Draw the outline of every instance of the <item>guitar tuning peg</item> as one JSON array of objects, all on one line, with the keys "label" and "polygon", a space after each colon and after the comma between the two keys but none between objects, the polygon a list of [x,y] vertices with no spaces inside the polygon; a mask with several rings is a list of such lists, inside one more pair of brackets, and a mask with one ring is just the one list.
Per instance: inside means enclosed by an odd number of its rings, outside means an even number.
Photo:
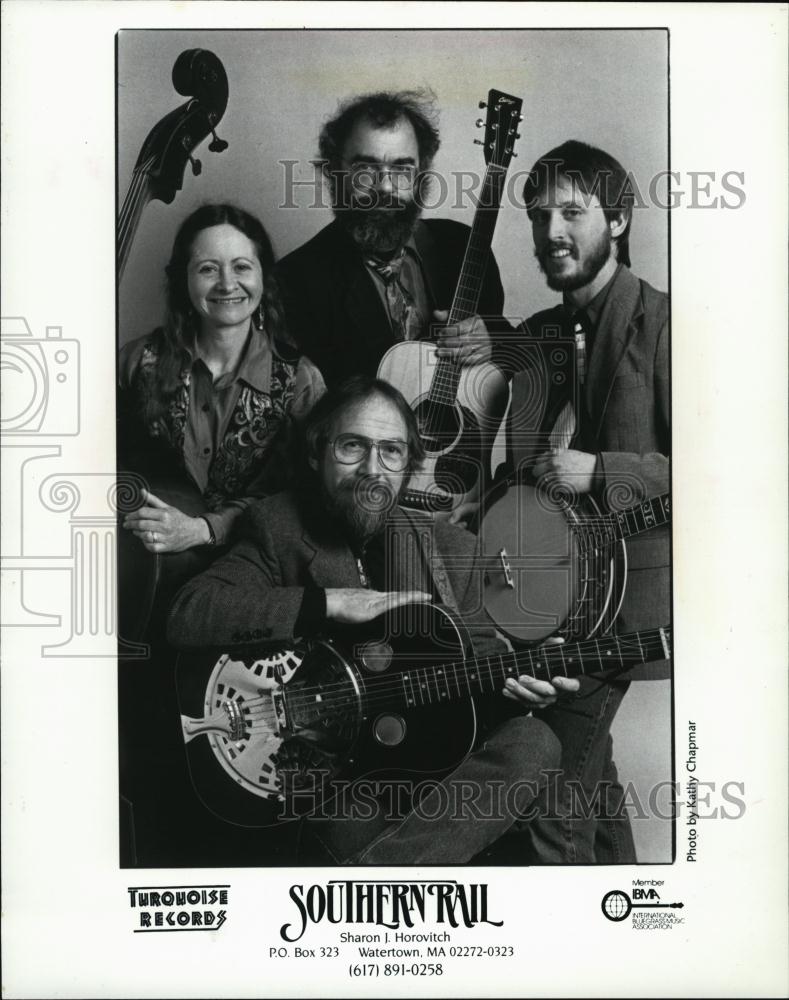
[{"label": "guitar tuning peg", "polygon": [[484,145],[484,142],[482,140],[478,139],[474,139],[473,142],[474,144],[483,145]]},{"label": "guitar tuning peg", "polygon": [[481,117],[476,120],[476,127],[480,128],[484,126],[484,121]]},{"label": "guitar tuning peg", "polygon": [[481,100],[478,105],[480,109],[488,107],[486,102]]},{"label": "guitar tuning peg", "polygon": [[522,122],[524,120],[524,116],[521,114],[519,114],[518,117],[518,122]]}]

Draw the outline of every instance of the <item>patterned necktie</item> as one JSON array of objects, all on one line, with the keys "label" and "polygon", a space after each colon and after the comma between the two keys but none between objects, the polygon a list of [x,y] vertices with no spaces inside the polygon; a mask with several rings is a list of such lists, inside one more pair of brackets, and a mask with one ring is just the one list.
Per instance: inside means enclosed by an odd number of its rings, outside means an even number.
[{"label": "patterned necktie", "polygon": [[579,310],[572,316],[572,325],[575,348],[575,382],[571,397],[561,411],[549,435],[549,447],[558,450],[566,450],[573,444],[577,444],[583,429],[586,411],[584,389],[588,367],[588,353],[590,325],[588,317],[584,310]]},{"label": "patterned necktie", "polygon": [[394,338],[398,341],[416,339],[418,335],[418,316],[413,297],[401,280],[401,271],[405,255],[404,247],[397,256],[388,261],[384,261],[371,257],[366,260],[366,264],[382,278],[385,284],[386,297]]}]

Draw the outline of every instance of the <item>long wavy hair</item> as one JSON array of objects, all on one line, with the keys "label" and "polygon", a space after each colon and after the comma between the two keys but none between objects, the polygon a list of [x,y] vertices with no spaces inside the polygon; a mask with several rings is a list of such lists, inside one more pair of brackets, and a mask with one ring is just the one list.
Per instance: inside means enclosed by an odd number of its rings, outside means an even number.
[{"label": "long wavy hair", "polygon": [[225,224],[233,226],[252,242],[262,270],[263,290],[260,307],[252,321],[262,334],[268,335],[273,349],[278,342],[286,342],[284,317],[274,270],[274,255],[271,242],[262,224],[256,217],[232,204],[204,204],[188,216],[177,230],[169,262],[166,266],[166,313],[164,325],[154,332],[153,338],[158,357],[154,378],[146,385],[139,401],[140,414],[145,424],[149,425],[162,417],[179,386],[181,372],[188,362],[187,346],[192,344],[199,329],[199,320],[189,296],[187,276],[187,269],[195,239],[203,230]]}]

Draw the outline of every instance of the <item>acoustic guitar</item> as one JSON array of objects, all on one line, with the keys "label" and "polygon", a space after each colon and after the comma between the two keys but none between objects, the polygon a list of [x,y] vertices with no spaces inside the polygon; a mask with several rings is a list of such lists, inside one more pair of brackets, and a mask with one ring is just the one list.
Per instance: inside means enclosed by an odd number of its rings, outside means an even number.
[{"label": "acoustic guitar", "polygon": [[616,674],[634,665],[671,657],[669,627],[577,643],[547,646],[486,657],[474,657],[465,624],[446,607],[417,603],[393,611],[364,626],[340,627],[303,650],[249,651],[237,654],[204,652],[178,657],[176,676],[182,728],[194,788],[205,805],[223,819],[244,825],[267,826],[323,809],[337,791],[360,778],[384,781],[396,777],[418,781],[453,771],[471,751],[477,734],[474,700],[483,697],[499,698],[506,678],[527,674],[539,679]]},{"label": "acoustic guitar", "polygon": [[[498,367],[488,363],[463,368],[452,359],[437,357],[435,345],[424,340],[397,344],[384,355],[378,370],[379,377],[399,388],[415,413],[428,455],[420,474],[413,475],[401,503],[408,507],[447,514],[461,503],[479,499],[489,475],[491,451],[508,401],[507,382]],[[487,107],[484,140],[474,140],[483,146],[486,170],[448,320],[450,326],[476,314],[507,172],[518,136],[522,100],[493,89],[480,107]]]}]

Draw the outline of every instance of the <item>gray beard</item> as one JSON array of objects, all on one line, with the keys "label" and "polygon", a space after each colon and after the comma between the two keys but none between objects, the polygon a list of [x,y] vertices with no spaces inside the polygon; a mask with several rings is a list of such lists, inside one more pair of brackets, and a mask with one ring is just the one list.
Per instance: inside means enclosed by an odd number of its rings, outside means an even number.
[{"label": "gray beard", "polygon": [[382,531],[391,512],[397,504],[402,491],[396,492],[385,483],[366,477],[341,484],[334,495],[330,495],[322,482],[321,487],[325,510],[351,542],[364,544]]},{"label": "gray beard", "polygon": [[344,209],[335,209],[335,214],[363,254],[384,258],[392,256],[405,245],[412,234],[422,211],[414,200],[399,208],[379,209],[367,209],[356,207]]}]

